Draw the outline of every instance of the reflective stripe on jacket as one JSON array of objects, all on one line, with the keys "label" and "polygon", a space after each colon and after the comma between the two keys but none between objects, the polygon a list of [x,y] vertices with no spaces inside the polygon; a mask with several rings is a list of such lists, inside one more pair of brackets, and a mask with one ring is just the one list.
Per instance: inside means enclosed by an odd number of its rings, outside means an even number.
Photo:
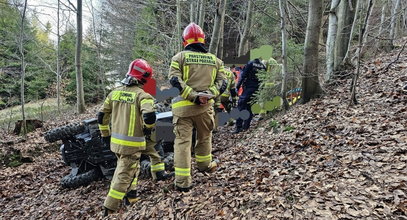
[{"label": "reflective stripe on jacket", "polygon": [[187,117],[200,114],[208,110],[214,102],[211,98],[210,102],[206,105],[198,105],[193,102],[199,92],[205,92],[216,96],[220,95],[219,90],[224,79],[225,79],[223,62],[214,55],[210,53],[206,53],[189,51],[182,51],[174,56],[172,59],[169,74],[169,79],[176,76],[181,85],[182,89],[179,96],[172,100],[172,110],[174,115],[181,117]]},{"label": "reflective stripe on jacket", "polygon": [[99,128],[108,128],[109,124],[111,125],[110,134],[107,134],[101,130],[103,136],[111,135],[111,150],[116,153],[121,154],[133,154],[138,151],[144,150],[146,146],[146,141],[143,132],[144,120],[143,122],[142,114],[155,111],[154,106],[154,98],[137,86],[124,86],[116,89],[109,94],[106,99],[101,110],[104,114],[103,119],[103,123],[99,124]]}]

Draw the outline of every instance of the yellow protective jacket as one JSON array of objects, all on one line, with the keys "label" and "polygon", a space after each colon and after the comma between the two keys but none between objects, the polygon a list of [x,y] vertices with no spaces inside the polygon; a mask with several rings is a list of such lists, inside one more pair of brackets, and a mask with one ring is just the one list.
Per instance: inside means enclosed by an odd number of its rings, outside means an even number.
[{"label": "yellow protective jacket", "polygon": [[213,54],[207,53],[188,51],[182,51],[175,55],[172,59],[169,74],[169,79],[177,77],[182,89],[179,96],[178,96],[172,100],[172,111],[175,116],[184,117],[188,117],[198,115],[203,113],[209,109],[213,105],[214,101],[212,98],[207,105],[199,105],[193,102],[199,92],[206,92],[213,95],[218,96],[220,95],[219,90],[222,85],[224,78],[225,80],[223,62]]},{"label": "yellow protective jacket", "polygon": [[235,79],[233,73],[229,70],[225,70],[225,74],[227,78],[227,87],[224,93],[221,94],[222,97],[228,97],[226,98],[230,97],[231,93],[230,90],[235,90]]},{"label": "yellow protective jacket", "polygon": [[112,152],[120,154],[133,154],[146,148],[146,142],[143,131],[144,126],[151,128],[156,124],[145,124],[142,115],[146,113],[155,112],[154,105],[154,98],[149,94],[145,92],[139,87],[136,85],[134,86],[125,86],[117,88],[108,95],[101,110],[102,115],[99,120],[99,128],[103,137],[111,136],[111,148]]}]

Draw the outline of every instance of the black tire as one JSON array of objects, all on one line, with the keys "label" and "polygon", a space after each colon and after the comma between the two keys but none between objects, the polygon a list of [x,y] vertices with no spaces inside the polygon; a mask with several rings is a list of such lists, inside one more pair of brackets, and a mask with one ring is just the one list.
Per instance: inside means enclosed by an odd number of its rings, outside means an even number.
[{"label": "black tire", "polygon": [[170,105],[168,105],[161,103],[157,103],[155,104],[156,110],[156,112],[161,113],[171,111],[172,109]]},{"label": "black tire", "polygon": [[44,139],[49,142],[51,143],[56,141],[64,139],[68,139],[75,135],[80,133],[84,131],[85,130],[85,126],[81,124],[77,123],[76,124],[72,124],[65,126],[56,128],[46,132],[44,136]]},{"label": "black tire", "polygon": [[94,169],[88,171],[74,176],[70,174],[66,176],[61,179],[61,184],[63,188],[77,188],[81,186],[85,186],[89,184],[94,181],[99,180],[102,176],[102,175],[98,168],[94,168]]},{"label": "black tire", "polygon": [[151,162],[148,160],[143,160],[141,161],[140,162],[140,170],[138,178],[141,179],[146,179],[151,178]]},{"label": "black tire", "polygon": [[166,152],[163,161],[165,164],[165,169],[168,171],[174,171],[174,153],[172,152]]},{"label": "black tire", "polygon": [[163,142],[161,141],[154,146],[156,147],[154,147],[158,154],[159,154],[162,160],[164,157],[164,155]]}]

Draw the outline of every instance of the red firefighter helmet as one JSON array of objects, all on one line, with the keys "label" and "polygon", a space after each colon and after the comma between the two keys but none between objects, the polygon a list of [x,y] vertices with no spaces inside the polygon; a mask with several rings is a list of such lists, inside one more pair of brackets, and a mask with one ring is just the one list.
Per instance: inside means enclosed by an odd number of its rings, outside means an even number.
[{"label": "red firefighter helmet", "polygon": [[196,24],[192,22],[185,28],[182,36],[183,40],[183,43],[184,47],[194,43],[200,43],[204,44],[205,42],[205,35],[201,27]]},{"label": "red firefighter helmet", "polygon": [[122,80],[122,83],[126,85],[131,85],[133,80],[137,80],[140,84],[144,85],[143,90],[153,95],[155,95],[155,81],[152,77],[153,73],[153,71],[150,65],[145,60],[141,59],[137,59],[133,61],[129,64],[129,69],[126,75],[126,78]]},{"label": "red firefighter helmet", "polygon": [[133,77],[142,84],[145,84],[148,80],[152,78],[152,69],[149,64],[145,60],[141,59],[137,59],[130,63],[128,72],[127,72],[126,76],[130,76]]}]

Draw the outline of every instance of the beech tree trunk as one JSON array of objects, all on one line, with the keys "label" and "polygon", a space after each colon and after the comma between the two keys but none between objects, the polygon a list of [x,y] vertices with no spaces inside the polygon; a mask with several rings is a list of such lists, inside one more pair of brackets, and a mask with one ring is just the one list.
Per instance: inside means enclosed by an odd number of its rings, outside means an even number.
[{"label": "beech tree trunk", "polygon": [[400,0],[393,0],[393,6],[391,16],[391,21],[390,26],[391,24],[390,31],[390,42],[392,47],[394,48],[394,41],[396,37],[396,33],[397,19],[398,18],[397,13],[399,9],[400,4]]},{"label": "beech tree trunk", "polygon": [[358,22],[358,17],[363,15],[361,15],[361,11],[363,11],[363,4],[365,4],[361,1],[357,1],[356,6],[354,17],[354,18],[349,36],[349,39],[346,51],[346,53],[342,61],[341,65],[351,65],[350,56],[350,51],[352,44],[352,40],[355,32],[355,28]]},{"label": "beech tree trunk", "polygon": [[243,34],[241,35],[241,39],[239,44],[238,55],[239,56],[241,56],[247,53],[248,52],[247,49],[248,49],[246,45],[247,43],[251,28],[252,19],[252,15],[253,7],[252,0],[249,0],[248,3],[246,17]]},{"label": "beech tree trunk", "polygon": [[403,8],[404,8],[403,14],[402,25],[402,29],[403,33],[406,33],[407,29],[407,7],[404,5],[400,6]]},{"label": "beech tree trunk", "polygon": [[[350,36],[352,25],[354,20],[355,12],[355,8],[357,0],[343,0],[339,3],[338,10],[338,26],[335,46],[334,67],[334,71],[340,70],[342,62],[345,56],[348,49],[348,45],[351,40]],[[350,8],[349,1],[352,3]]]},{"label": "beech tree trunk", "polygon": [[221,27],[219,35],[219,39],[217,53],[216,53],[219,58],[222,59],[223,59],[223,55],[224,37],[224,29],[226,10],[227,4],[227,0],[225,0],[223,7],[222,18],[221,23]]},{"label": "beech tree trunk", "polygon": [[217,54],[217,52],[219,44],[219,38],[220,40],[222,22],[224,19],[225,10],[226,4],[226,0],[218,0],[217,3],[217,8],[215,17],[214,26],[212,34],[212,36],[209,48],[209,52],[215,54]]},{"label": "beech tree trunk", "polygon": [[383,32],[384,27],[385,29],[384,25],[386,17],[386,13],[388,5],[387,3],[384,3],[382,7],[381,16],[381,18],[380,23],[378,36],[381,37],[381,36]]},{"label": "beech tree trunk", "polygon": [[182,50],[183,47],[181,39],[182,39],[181,27],[182,23],[181,16],[181,0],[176,0],[176,8],[177,6],[176,16],[177,22],[176,20],[177,32],[176,41],[178,46],[175,48],[178,48],[178,51]]},{"label": "beech tree trunk", "polygon": [[22,123],[22,132],[24,140],[26,138],[27,130],[25,112],[25,70],[26,64],[25,64],[24,43],[24,23],[26,15],[27,1],[28,0],[25,0],[23,10],[21,13],[21,20],[20,25],[21,25],[20,29],[19,46],[19,50],[21,57],[21,83],[20,87],[21,103]]},{"label": "beech tree trunk", "polygon": [[283,104],[286,111],[289,107],[286,97],[287,85],[287,36],[285,22],[285,16],[286,18],[285,12],[286,4],[286,0],[279,0],[279,7],[281,24],[282,50],[282,72],[283,80],[282,78],[281,96],[283,100]]},{"label": "beech tree trunk", "polygon": [[327,36],[326,47],[326,69],[327,69],[325,74],[324,77],[325,82],[328,82],[331,78],[333,74],[334,70],[334,54],[335,42],[337,31],[337,19],[336,10],[341,0],[332,0],[329,13],[329,23]]},{"label": "beech tree trunk", "polygon": [[200,5],[199,8],[199,15],[198,24],[202,29],[204,25],[205,9],[205,4],[206,0],[199,0]]},{"label": "beech tree trunk", "polygon": [[223,19],[221,26],[220,35],[219,42],[218,51],[217,49],[217,54],[220,59],[223,59],[224,51],[223,52],[224,46],[224,20],[226,19]]},{"label": "beech tree trunk", "polygon": [[196,12],[197,14],[196,9],[196,0],[191,0],[190,3],[190,22],[198,23],[197,22],[195,19],[196,19]]},{"label": "beech tree trunk", "polygon": [[318,61],[319,37],[321,28],[321,24],[323,9],[323,1],[319,0],[310,0],[309,3],[308,14],[308,18],[305,42],[304,47],[304,73],[302,79],[302,94],[303,104],[322,93],[322,90],[319,83],[318,70]]},{"label": "beech tree trunk", "polygon": [[85,112],[84,90],[83,83],[83,77],[81,67],[81,58],[82,36],[82,0],[77,0],[77,30],[76,49],[75,60],[76,72],[77,94],[77,110],[79,114],[81,114]]}]

